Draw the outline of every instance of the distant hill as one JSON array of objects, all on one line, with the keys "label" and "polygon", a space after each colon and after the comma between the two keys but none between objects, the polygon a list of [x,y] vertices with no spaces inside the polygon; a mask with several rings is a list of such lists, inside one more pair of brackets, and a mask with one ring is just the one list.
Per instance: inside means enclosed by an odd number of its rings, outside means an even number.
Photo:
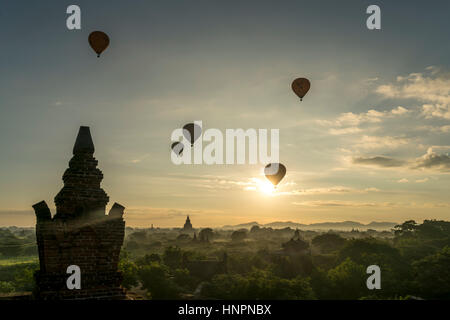
[{"label": "distant hill", "polygon": [[263,227],[277,229],[287,228],[307,230],[327,230],[331,229],[338,230],[349,230],[354,229],[365,230],[369,229],[382,230],[389,230],[399,223],[389,222],[371,222],[368,224],[364,224],[357,222],[352,221],[336,222],[330,222],[316,223],[307,225],[307,224],[296,223],[291,221],[283,222],[277,222],[279,221],[265,224],[260,224],[257,222],[251,222],[242,224],[234,225],[226,225],[221,228],[225,230],[238,229],[244,228],[249,229],[256,225],[262,228]]},{"label": "distant hill", "polygon": [[269,227],[278,229],[281,228],[288,228],[286,227],[295,228],[303,228],[309,226],[307,225],[289,221],[285,222],[275,222],[269,223],[264,225],[264,227]]},{"label": "distant hill", "polygon": [[259,223],[255,222],[249,222],[249,223],[234,225],[226,225],[221,228],[222,229],[243,229],[241,228],[250,229],[255,225],[262,227],[261,226]]}]

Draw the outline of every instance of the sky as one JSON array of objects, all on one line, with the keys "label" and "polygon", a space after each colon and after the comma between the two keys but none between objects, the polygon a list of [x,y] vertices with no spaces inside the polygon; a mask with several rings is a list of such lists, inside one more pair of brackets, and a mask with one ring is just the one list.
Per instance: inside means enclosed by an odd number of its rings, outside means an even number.
[{"label": "sky", "polygon": [[[366,25],[368,1],[169,1],[41,1],[5,0],[0,6],[0,225],[34,226],[35,218],[31,205],[44,199],[54,211],[53,199],[62,186],[62,176],[72,155],[72,149],[79,126],[90,126],[96,148],[95,156],[104,175],[102,186],[110,197],[109,207],[116,201],[126,207],[125,219],[128,226],[147,227],[152,224],[157,227],[182,226],[188,213],[194,227],[217,226],[250,222],[292,221],[302,223],[351,220],[362,222],[449,219],[450,139],[450,1],[376,1],[381,9],[381,30],[368,30]],[[204,129],[280,129],[280,161],[287,167],[287,174],[275,191],[268,191],[262,164],[226,165],[174,165],[170,158],[171,132],[193,120],[202,120]],[[106,32],[112,41],[99,59],[88,45],[88,34],[96,29]],[[311,89],[302,103],[290,90],[291,81],[299,76],[311,80]],[[81,30],[68,30],[66,8],[73,3],[81,7]]]}]

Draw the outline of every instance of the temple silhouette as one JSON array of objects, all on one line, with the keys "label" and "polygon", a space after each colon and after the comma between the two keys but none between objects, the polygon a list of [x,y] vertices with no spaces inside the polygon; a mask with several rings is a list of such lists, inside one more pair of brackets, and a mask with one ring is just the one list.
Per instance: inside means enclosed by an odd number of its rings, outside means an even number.
[{"label": "temple silhouette", "polygon": [[190,233],[194,232],[194,230],[192,224],[190,220],[189,215],[188,215],[186,219],[186,221],[182,229],[181,228],[181,232]]},{"label": "temple silhouette", "polygon": [[[40,299],[122,299],[126,297],[125,292],[121,286],[122,275],[118,270],[119,255],[124,238],[125,224],[123,217],[124,207],[116,202],[106,216],[106,208],[109,198],[100,185],[104,175],[97,167],[98,162],[93,155],[95,150],[89,127],[80,127],[73,150],[73,156],[63,176],[64,185],[55,198],[56,212],[53,218],[45,200],[33,205],[36,216],[36,233],[39,256],[40,268],[35,274],[36,286],[34,293],[35,298]],[[79,266],[81,273],[81,289],[68,289],[67,280],[70,276],[67,272],[67,268],[72,265]]]}]

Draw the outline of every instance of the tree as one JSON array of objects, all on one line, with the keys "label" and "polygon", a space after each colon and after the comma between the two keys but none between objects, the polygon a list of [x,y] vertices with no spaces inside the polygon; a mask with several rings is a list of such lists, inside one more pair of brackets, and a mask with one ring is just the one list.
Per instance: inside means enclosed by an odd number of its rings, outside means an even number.
[{"label": "tree", "polygon": [[212,229],[210,228],[204,228],[206,229],[202,229],[199,233],[199,240],[202,241],[207,241],[212,240],[213,236],[214,238],[214,233]]},{"label": "tree", "polygon": [[27,267],[23,269],[16,273],[15,278],[16,291],[20,291],[23,292],[27,291],[31,291],[34,289],[35,285],[34,275],[35,269],[31,267]]},{"label": "tree", "polygon": [[328,278],[333,299],[357,299],[365,295],[368,290],[366,286],[366,279],[365,268],[361,265],[354,262],[349,258],[348,258],[335,268],[328,271]]},{"label": "tree", "polygon": [[131,239],[137,242],[142,242],[146,240],[147,238],[147,234],[145,230],[141,230],[143,231],[137,231],[133,233],[129,236],[130,238]]},{"label": "tree", "polygon": [[3,256],[9,257],[18,256],[22,254],[24,241],[16,236],[10,229],[0,229],[0,254]]},{"label": "tree", "polygon": [[250,231],[250,233],[258,233],[256,232],[260,231],[260,227],[258,225],[254,225],[254,227],[253,225]]},{"label": "tree", "polygon": [[151,264],[153,262],[161,262],[161,258],[159,254],[155,253],[151,253],[153,254],[147,254],[142,257],[141,257],[136,260],[136,264],[139,266],[142,266]]},{"label": "tree", "polygon": [[305,252],[309,247],[309,243],[303,240],[299,239],[296,240],[292,239],[282,244],[283,249],[286,253],[291,254],[300,254]]},{"label": "tree", "polygon": [[346,245],[338,252],[338,262],[342,262],[349,259],[355,263],[366,267],[370,265],[376,265],[380,267],[382,271],[383,290],[375,293],[386,297],[390,297],[396,295],[403,295],[408,293],[408,283],[412,278],[412,272],[410,265],[401,255],[399,249],[391,246],[388,242],[371,238],[364,239],[355,239],[347,241]]},{"label": "tree", "polygon": [[191,240],[190,236],[187,234],[180,234],[177,238],[176,240],[181,242],[185,242]]},{"label": "tree", "polygon": [[164,252],[163,257],[164,264],[168,266],[172,269],[176,269],[181,267],[182,265],[182,259],[183,255],[181,249],[178,247],[169,246]]},{"label": "tree", "polygon": [[320,249],[323,253],[328,253],[340,250],[345,244],[346,243],[346,239],[337,234],[333,233],[327,233],[316,236],[312,240],[312,244]]},{"label": "tree", "polygon": [[417,223],[413,220],[409,220],[400,225],[396,225],[394,228],[394,231],[395,235],[400,236],[400,235],[409,234],[413,233],[417,228]]},{"label": "tree", "polygon": [[122,286],[126,288],[127,289],[131,289],[131,287],[139,285],[138,284],[138,268],[136,264],[132,261],[130,260],[129,255],[127,251],[123,250],[121,253],[120,260],[119,259],[118,269],[122,272],[123,278],[122,282]]},{"label": "tree", "polygon": [[142,285],[148,292],[150,297],[155,300],[166,299],[177,299],[179,295],[177,288],[173,282],[169,277],[169,273],[166,267],[155,262],[154,262],[149,265],[142,267],[139,271],[139,278]]},{"label": "tree", "polygon": [[181,287],[186,288],[192,291],[193,290],[195,289],[195,284],[196,286],[197,282],[194,277],[191,276],[189,270],[185,268],[181,269],[180,267],[180,269],[176,269],[173,274],[173,278],[175,283]]},{"label": "tree", "polygon": [[426,239],[439,239],[446,238],[450,237],[450,222],[445,221],[429,220],[424,220],[423,224],[417,226],[416,228],[418,237]]},{"label": "tree", "polygon": [[429,299],[450,299],[450,247],[445,247],[438,252],[413,263],[414,275],[415,278],[414,283],[414,294]]},{"label": "tree", "polygon": [[314,299],[314,295],[309,282],[309,278],[304,278],[298,277],[291,280],[283,279],[275,276],[269,271],[254,269],[248,276],[223,274],[215,276],[211,282],[205,284],[202,294],[207,298],[224,299],[246,299],[250,300],[265,299],[275,299],[279,300],[296,299]]},{"label": "tree", "polygon": [[126,246],[125,244],[126,249],[132,251],[130,250],[135,250],[139,248],[139,244],[136,241],[132,240],[131,241],[127,241]]},{"label": "tree", "polygon": [[237,242],[245,240],[247,236],[247,230],[245,229],[241,229],[243,230],[238,230],[233,232],[231,235],[232,242],[233,241]]},{"label": "tree", "polygon": [[399,250],[393,247],[387,242],[371,238],[366,238],[364,239],[354,239],[347,241],[345,246],[338,252],[338,261],[341,262],[348,258],[359,264],[366,265],[377,264],[381,266],[381,264],[385,263],[393,265],[399,262],[401,258]]},{"label": "tree", "polygon": [[0,293],[5,294],[11,293],[15,291],[15,288],[12,282],[4,281],[0,281]]}]

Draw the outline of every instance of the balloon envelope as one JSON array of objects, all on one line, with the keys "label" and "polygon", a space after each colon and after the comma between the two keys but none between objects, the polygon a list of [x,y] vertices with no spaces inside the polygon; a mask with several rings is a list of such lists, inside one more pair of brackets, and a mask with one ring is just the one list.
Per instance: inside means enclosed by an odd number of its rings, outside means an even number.
[{"label": "balloon envelope", "polygon": [[310,82],[308,79],[304,78],[298,78],[294,80],[291,85],[292,89],[297,96],[302,100],[305,95],[306,95],[310,88]]},{"label": "balloon envelope", "polygon": [[174,142],[171,146],[172,151],[177,155],[180,156],[182,154],[184,147],[184,145],[180,142]]},{"label": "balloon envelope", "polygon": [[266,166],[264,170],[264,173],[266,177],[274,186],[278,185],[281,180],[282,180],[286,173],[286,168],[283,164],[279,163],[271,163]]},{"label": "balloon envelope", "polygon": [[186,124],[183,128],[183,135],[191,144],[192,147],[194,143],[200,136],[202,131],[202,129],[199,125],[192,123],[188,123],[190,124]]},{"label": "balloon envelope", "polygon": [[110,41],[108,36],[106,33],[99,31],[95,31],[90,34],[88,39],[89,43],[92,48],[97,54],[98,58],[102,52],[108,47]]}]

